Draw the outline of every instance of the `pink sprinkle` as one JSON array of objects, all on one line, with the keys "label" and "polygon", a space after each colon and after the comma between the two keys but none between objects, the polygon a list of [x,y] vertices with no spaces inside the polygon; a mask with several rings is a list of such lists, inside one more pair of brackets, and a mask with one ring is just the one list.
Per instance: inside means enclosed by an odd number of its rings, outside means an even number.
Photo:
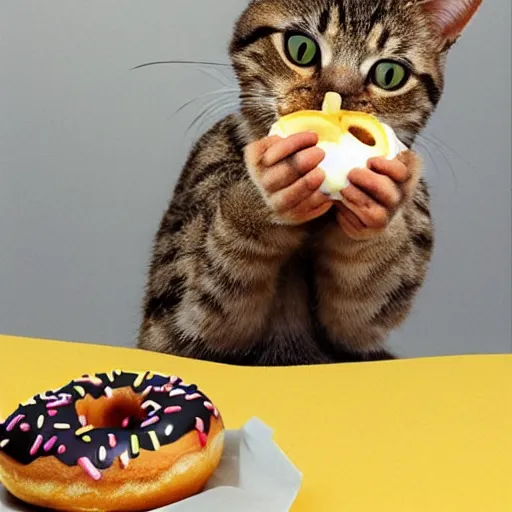
[{"label": "pink sprinkle", "polygon": [[56,443],[58,439],[57,436],[53,436],[45,443],[43,448],[44,450],[44,451],[48,452],[53,448]]},{"label": "pink sprinkle", "polygon": [[46,406],[49,409],[56,408],[64,406],[70,405],[71,401],[67,398],[62,398],[61,400],[53,401],[48,403]]},{"label": "pink sprinkle", "polygon": [[15,416],[9,423],[6,428],[7,433],[8,432],[12,431],[15,427],[21,420],[25,418],[25,416],[21,414]]},{"label": "pink sprinkle", "polygon": [[117,445],[117,440],[114,434],[109,433],[108,436],[109,441],[109,445],[111,448],[115,448]]},{"label": "pink sprinkle", "polygon": [[101,478],[101,474],[99,470],[93,465],[89,458],[85,457],[80,457],[77,462],[80,466],[91,478],[95,480],[99,480]]},{"label": "pink sprinkle", "polygon": [[198,430],[198,436],[201,447],[202,447],[206,446],[207,442],[207,435],[203,432],[199,432]]},{"label": "pink sprinkle", "polygon": [[175,388],[177,389],[173,389],[169,394],[169,397],[172,397],[186,394],[186,391],[182,389],[178,388]]},{"label": "pink sprinkle", "polygon": [[212,403],[207,401],[205,401],[204,404],[204,406],[207,410],[212,411],[215,409]]},{"label": "pink sprinkle", "polygon": [[122,428],[124,428],[128,427],[130,420],[129,416],[128,418],[127,416],[122,422]]},{"label": "pink sprinkle", "polygon": [[111,388],[107,386],[106,388],[105,386],[104,392],[107,398],[112,398],[113,396],[113,392]]},{"label": "pink sprinkle", "polygon": [[30,426],[28,423],[22,423],[20,426],[20,430],[24,432],[29,432],[31,427]]},{"label": "pink sprinkle", "polygon": [[34,442],[34,443],[29,452],[31,456],[34,456],[37,452],[41,446],[43,442],[43,438],[42,435],[39,434]]},{"label": "pink sprinkle", "polygon": [[195,394],[186,395],[185,398],[187,401],[191,401],[203,397],[198,393],[193,393]]},{"label": "pink sprinkle", "polygon": [[48,412],[49,416],[53,417],[57,415],[58,413],[59,412],[55,409],[49,409]]},{"label": "pink sprinkle", "polygon": [[165,414],[170,414],[179,412],[183,409],[182,408],[181,406],[170,406],[164,409],[164,411]]},{"label": "pink sprinkle", "polygon": [[195,428],[200,432],[204,432],[204,423],[202,419],[198,417],[196,417],[196,421]]},{"label": "pink sprinkle", "polygon": [[60,445],[57,450],[59,455],[60,455],[64,454],[67,450],[66,446],[64,445]]},{"label": "pink sprinkle", "polygon": [[81,425],[85,427],[86,425],[87,427],[88,423],[86,416],[82,415],[79,416],[79,421]]},{"label": "pink sprinkle", "polygon": [[145,421],[141,424],[141,428],[145,428],[146,427],[154,424],[158,422],[161,419],[157,416],[153,416]]}]

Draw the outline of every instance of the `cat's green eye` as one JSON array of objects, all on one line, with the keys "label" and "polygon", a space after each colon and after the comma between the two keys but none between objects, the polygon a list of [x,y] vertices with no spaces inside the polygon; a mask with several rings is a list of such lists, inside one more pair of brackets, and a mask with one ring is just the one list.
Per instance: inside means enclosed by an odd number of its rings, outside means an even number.
[{"label": "cat's green eye", "polygon": [[375,85],[387,91],[395,91],[403,87],[408,80],[410,73],[407,67],[400,63],[392,61],[380,61],[372,69],[370,79]]},{"label": "cat's green eye", "polygon": [[303,67],[309,67],[314,65],[317,63],[320,56],[320,51],[317,42],[305,34],[292,33],[286,36],[285,43],[285,52],[289,60],[295,65]]}]

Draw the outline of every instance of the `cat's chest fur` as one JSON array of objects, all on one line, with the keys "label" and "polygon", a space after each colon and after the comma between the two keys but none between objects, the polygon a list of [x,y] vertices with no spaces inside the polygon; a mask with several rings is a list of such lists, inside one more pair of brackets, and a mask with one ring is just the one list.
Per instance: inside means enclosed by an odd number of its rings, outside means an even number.
[{"label": "cat's chest fur", "polygon": [[321,349],[318,344],[320,336],[318,329],[318,323],[315,313],[315,298],[317,294],[312,277],[312,269],[310,259],[305,251],[300,251],[284,264],[279,274],[276,293],[272,303],[271,312],[263,339],[271,340],[272,348],[268,355],[269,358],[295,359],[299,362],[305,360],[321,362],[328,362],[329,358]]},{"label": "cat's chest fur", "polygon": [[296,339],[301,336],[307,335],[312,337],[312,324],[309,300],[310,292],[305,273],[305,269],[299,256],[293,258],[285,264],[281,270],[277,283],[277,292],[272,304],[272,314],[269,323],[268,334],[277,338],[285,338]]}]

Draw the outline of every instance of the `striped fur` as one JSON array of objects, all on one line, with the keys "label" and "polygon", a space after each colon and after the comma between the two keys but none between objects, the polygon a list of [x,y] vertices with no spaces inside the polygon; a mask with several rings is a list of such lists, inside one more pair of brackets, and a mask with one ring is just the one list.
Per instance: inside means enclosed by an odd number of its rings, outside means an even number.
[{"label": "striped fur", "polygon": [[[144,349],[223,362],[253,365],[283,365],[383,359],[391,357],[384,345],[389,333],[403,323],[424,280],[433,249],[433,233],[427,185],[422,179],[384,233],[364,241],[350,240],[333,221],[330,213],[314,222],[296,227],[277,224],[259,189],[254,184],[245,165],[244,150],[247,144],[265,136],[273,122],[280,116],[300,109],[318,108],[327,90],[336,90],[344,97],[344,108],[370,112],[391,125],[406,144],[411,145],[438,104],[443,90],[443,74],[447,50],[458,34],[440,27],[439,19],[449,19],[453,28],[459,11],[453,9],[453,16],[437,16],[449,0],[412,1],[402,0],[254,0],[238,20],[230,48],[233,65],[241,86],[241,112],[223,119],[197,142],[187,161],[156,236],[138,345]],[[412,78],[403,90],[388,94],[369,85],[365,75],[376,58],[399,58],[411,64]],[[316,38],[322,50],[322,64],[312,69],[297,68],[288,62],[282,51],[282,33],[289,29],[301,30]],[[452,5],[477,5],[479,1],[452,0]],[[458,9],[467,17],[467,9]]]}]

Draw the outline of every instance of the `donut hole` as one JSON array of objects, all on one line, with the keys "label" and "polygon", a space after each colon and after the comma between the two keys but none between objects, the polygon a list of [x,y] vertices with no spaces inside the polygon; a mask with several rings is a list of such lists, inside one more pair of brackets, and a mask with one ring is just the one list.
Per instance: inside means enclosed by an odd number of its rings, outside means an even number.
[{"label": "donut hole", "polygon": [[[87,424],[97,428],[124,428],[142,422],[147,416],[146,411],[141,407],[143,399],[130,388],[121,388],[113,391],[112,396],[110,397],[103,396],[95,400],[90,394],[76,402],[76,411],[78,416],[85,417]],[[125,423],[128,417],[128,424]]]},{"label": "donut hole", "polygon": [[364,144],[368,146],[372,146],[372,147],[376,145],[376,141],[372,134],[369,131],[362,127],[353,125],[349,127],[349,133],[357,139]]}]

